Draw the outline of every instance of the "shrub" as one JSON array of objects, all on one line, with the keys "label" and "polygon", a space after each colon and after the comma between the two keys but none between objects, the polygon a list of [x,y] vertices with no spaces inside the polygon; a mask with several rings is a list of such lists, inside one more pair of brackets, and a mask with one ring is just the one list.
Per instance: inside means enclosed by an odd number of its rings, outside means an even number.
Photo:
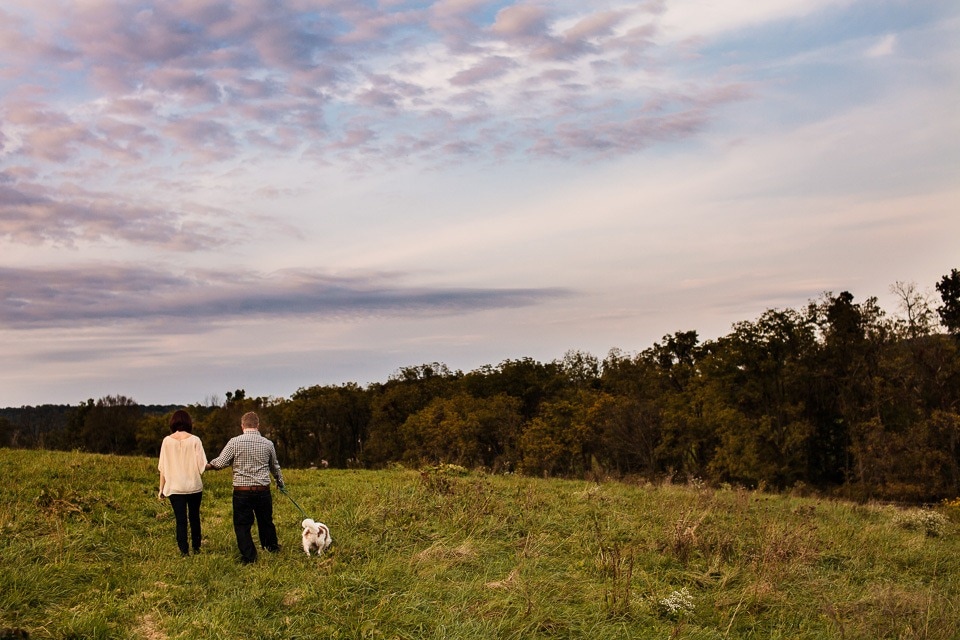
[{"label": "shrub", "polygon": [[927,535],[933,537],[939,537],[945,534],[950,521],[941,513],[928,509],[914,509],[901,512],[894,516],[894,523],[904,529],[922,531]]}]

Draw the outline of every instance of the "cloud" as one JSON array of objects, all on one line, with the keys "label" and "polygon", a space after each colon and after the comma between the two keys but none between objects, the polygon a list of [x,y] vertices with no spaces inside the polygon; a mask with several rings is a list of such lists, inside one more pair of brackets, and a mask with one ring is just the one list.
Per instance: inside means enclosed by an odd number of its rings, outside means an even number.
[{"label": "cloud", "polygon": [[500,10],[497,14],[495,21],[491,28],[492,32],[503,37],[524,40],[537,39],[545,36],[548,31],[547,11],[542,7],[531,5],[513,5]]},{"label": "cloud", "polygon": [[379,275],[351,277],[325,275],[316,271],[292,270],[266,274],[249,271],[203,271],[187,273],[123,265],[92,265],[66,269],[39,269],[0,267],[0,325],[17,328],[76,327],[108,322],[149,321],[169,319],[214,322],[300,316],[334,318],[366,316],[467,313],[481,310],[524,307],[571,294],[568,290],[545,288],[519,288],[501,289],[450,287],[420,287],[401,283],[399,276]]},{"label": "cloud", "polygon": [[458,86],[469,86],[502,76],[517,65],[515,61],[509,58],[501,56],[494,56],[483,60],[477,64],[465,70],[458,73],[450,79],[451,84]]},{"label": "cloud", "polygon": [[884,57],[893,54],[896,49],[898,39],[896,34],[887,34],[867,50],[866,55],[870,58],[875,58]]},{"label": "cloud", "polygon": [[713,35],[780,21],[797,20],[832,7],[842,7],[854,4],[856,0],[767,0],[763,2],[757,2],[750,0],[731,0],[721,3],[705,3],[698,0],[675,0],[663,3],[662,23],[666,34],[673,38],[682,40],[692,37],[708,37]]},{"label": "cloud", "polygon": [[[127,3],[23,4],[6,25],[0,46],[9,78],[32,78],[33,92],[20,85],[0,94],[0,161],[38,164],[55,180],[67,162],[73,172],[102,175],[101,163],[135,159],[146,165],[162,166],[172,162],[205,169],[210,162],[262,161],[307,148],[318,163],[351,155],[363,166],[391,157],[385,150],[412,149],[429,164],[443,161],[443,149],[468,143],[474,157],[492,159],[512,150],[517,154],[541,146],[541,132],[528,129],[524,118],[533,118],[545,125],[586,130],[622,119],[624,112],[643,103],[660,89],[648,73],[636,71],[641,51],[645,61],[672,55],[671,46],[656,48],[661,9],[655,2],[629,7],[618,5],[501,4],[474,0],[445,0],[420,11],[402,3],[371,7],[361,3],[332,1],[311,7],[296,0],[158,3],[141,0]],[[472,111],[481,117],[458,133],[464,140],[432,142],[451,131],[432,117],[438,111]],[[585,91],[595,98],[573,123],[558,122],[571,98]],[[708,77],[681,79],[688,93],[714,91],[721,81]],[[592,152],[593,144],[558,148],[562,157]],[[637,145],[619,145],[604,152],[635,153]],[[550,73],[567,75],[570,81],[546,83]],[[357,135],[359,120],[367,123],[365,135]],[[557,148],[574,136],[551,141]],[[533,82],[540,82],[537,94],[529,93]]]},{"label": "cloud", "polygon": [[0,171],[0,237],[28,245],[48,244],[71,246],[80,241],[118,240],[135,244],[182,251],[187,251],[214,247],[225,241],[225,232],[196,219],[207,215],[194,212],[192,220],[186,213],[172,210],[168,207],[141,205],[125,201],[119,196],[87,191],[74,187],[51,189],[41,185],[20,182]]},{"label": "cloud", "polygon": [[178,118],[169,121],[164,129],[165,137],[185,148],[191,149],[196,155],[213,160],[230,158],[234,155],[237,145],[233,130],[227,125],[212,118]]}]

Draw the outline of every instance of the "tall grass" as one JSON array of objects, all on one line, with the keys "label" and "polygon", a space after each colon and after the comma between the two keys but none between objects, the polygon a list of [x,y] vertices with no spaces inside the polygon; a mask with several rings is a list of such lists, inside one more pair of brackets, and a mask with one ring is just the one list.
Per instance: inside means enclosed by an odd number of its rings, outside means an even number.
[{"label": "tall grass", "polygon": [[699,486],[604,484],[462,473],[455,469],[366,471],[286,470],[290,494],[311,516],[330,525],[336,542],[324,556],[308,558],[299,547],[301,513],[286,498],[275,492],[275,516],[283,549],[278,555],[262,553],[256,565],[240,566],[232,528],[229,471],[206,474],[203,506],[204,553],[179,558],[169,505],[156,499],[156,461],[72,453],[0,450],[0,468],[6,470],[0,501],[0,636],[40,638],[513,638],[932,638],[957,638],[960,627],[960,544],[956,524],[939,514]]}]

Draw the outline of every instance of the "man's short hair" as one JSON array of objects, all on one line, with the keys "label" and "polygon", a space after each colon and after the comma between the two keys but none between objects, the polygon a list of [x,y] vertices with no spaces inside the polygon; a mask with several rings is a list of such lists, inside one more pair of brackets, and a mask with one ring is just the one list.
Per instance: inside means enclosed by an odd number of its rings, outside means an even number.
[{"label": "man's short hair", "polygon": [[241,420],[241,424],[242,428],[246,428],[255,429],[259,428],[259,419],[258,415],[254,412],[247,412],[242,416]]}]

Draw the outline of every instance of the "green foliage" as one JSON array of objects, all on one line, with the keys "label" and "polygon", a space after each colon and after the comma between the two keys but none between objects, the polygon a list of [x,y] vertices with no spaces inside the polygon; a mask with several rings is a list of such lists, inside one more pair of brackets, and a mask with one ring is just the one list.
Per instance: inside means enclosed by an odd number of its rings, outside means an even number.
[{"label": "green foliage", "polygon": [[136,432],[135,436],[137,444],[137,452],[144,455],[153,456],[159,456],[160,448],[164,437],[170,434],[169,422],[171,422],[168,415],[144,415],[139,421],[136,428]]},{"label": "green foliage", "polygon": [[943,276],[935,286],[941,297],[943,304],[937,310],[943,324],[954,336],[960,336],[960,271],[952,269],[950,274]]},{"label": "green foliage", "polygon": [[699,482],[688,485],[603,483],[482,474],[451,465],[436,465],[420,471],[290,470],[286,474],[290,492],[311,515],[331,526],[335,543],[322,557],[307,557],[299,548],[299,511],[276,493],[275,516],[283,550],[246,567],[239,564],[232,527],[229,476],[206,475],[203,501],[204,553],[180,559],[170,506],[155,498],[155,459],[0,449],[0,464],[8,472],[0,490],[0,627],[12,637],[141,639],[326,638],[710,638],[826,640],[852,638],[949,640],[960,626],[960,537],[957,524],[937,512],[798,498],[730,488],[714,490]]},{"label": "green foliage", "polygon": [[343,468],[358,457],[360,443],[365,436],[371,415],[369,395],[355,383],[340,386],[314,387],[298,390],[289,402],[282,404],[278,413],[278,421],[273,430],[279,456],[289,465],[302,467],[313,466],[323,466],[324,461],[333,466]]},{"label": "green foliage", "polygon": [[69,436],[70,445],[96,453],[132,452],[136,450],[137,442],[136,436],[138,423],[143,414],[142,408],[132,399],[124,396],[107,396],[95,401],[89,399],[85,405],[81,405],[71,419],[72,425]]},{"label": "green foliage", "polygon": [[[229,440],[240,433],[240,421],[243,414],[249,411],[259,411],[266,403],[265,399],[260,398],[254,399],[247,398],[244,390],[240,389],[233,393],[227,391],[226,396],[227,400],[222,407],[217,407],[204,419],[194,418],[194,434],[202,439],[208,455],[212,458],[218,454]],[[269,424],[262,419],[262,424]]]},{"label": "green foliage", "polygon": [[15,435],[14,427],[10,421],[4,417],[0,417],[0,447],[7,447],[12,446]]},{"label": "green foliage", "polygon": [[520,438],[520,448],[522,452],[521,470],[530,474],[547,476],[558,475],[562,476],[581,475],[590,469],[590,453],[594,434],[588,423],[586,410],[594,394],[581,392],[578,397],[544,403],[541,407],[540,414],[527,425]]},{"label": "green foliage", "polygon": [[595,458],[603,468],[619,476],[627,472],[637,473],[654,478],[658,472],[657,446],[661,440],[662,421],[657,403],[641,396],[600,393],[588,408],[586,418],[587,429],[595,435]]},{"label": "green foliage", "polygon": [[424,408],[408,417],[401,428],[408,452],[407,461],[414,463],[421,459],[435,463],[449,462],[474,468],[482,467],[501,470],[514,468],[516,464],[515,454],[521,421],[519,400],[502,394],[486,398],[477,398],[461,393],[449,398],[435,398]]}]

